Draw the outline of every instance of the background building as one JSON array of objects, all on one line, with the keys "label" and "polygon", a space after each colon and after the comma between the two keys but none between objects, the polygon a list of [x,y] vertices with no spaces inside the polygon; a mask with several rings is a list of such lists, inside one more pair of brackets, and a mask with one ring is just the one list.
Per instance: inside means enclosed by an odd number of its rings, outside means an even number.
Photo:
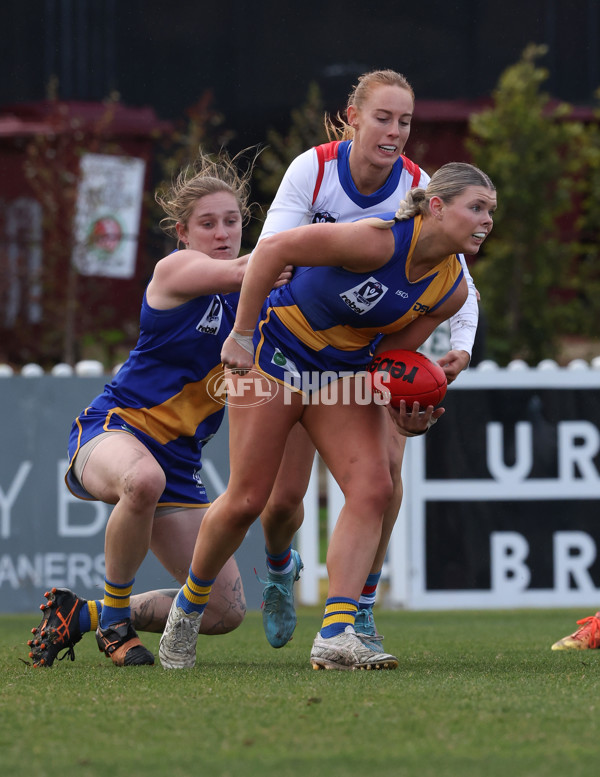
[{"label": "background building", "polygon": [[389,67],[405,73],[414,86],[418,99],[476,99],[490,95],[502,70],[517,60],[527,43],[548,44],[549,90],[558,98],[576,103],[589,103],[600,83],[600,4],[595,0],[509,0],[500,3],[477,0],[431,0],[422,4],[383,0],[374,5],[363,0],[307,0],[300,4],[283,4],[274,0],[216,2],[201,0],[30,0],[27,4],[5,3],[2,16],[4,42],[0,48],[0,104],[43,99],[52,80],[57,78],[60,97],[66,100],[102,100],[115,89],[128,106],[151,105],[161,118],[177,118],[207,89],[213,90],[217,106],[245,142],[263,141],[265,127],[280,123],[305,97],[308,83],[316,80],[333,110],[341,106],[356,76],[367,69]]},{"label": "background building", "polygon": [[[172,247],[164,241],[151,208],[153,188],[164,175],[164,148],[191,117],[210,132],[212,149],[225,144],[232,151],[268,142],[269,130],[288,132],[292,111],[305,104],[311,83],[318,87],[324,109],[333,114],[345,107],[347,95],[360,73],[386,66],[405,73],[415,88],[417,103],[407,154],[430,172],[451,159],[468,158],[462,146],[471,114],[487,104],[502,72],[518,60],[528,43],[547,44],[548,51],[542,63],[550,75],[543,87],[556,98],[576,105],[582,118],[589,117],[600,82],[600,3],[594,0],[506,0],[503,4],[470,0],[434,0],[422,5],[384,0],[374,6],[359,0],[306,2],[299,6],[264,0],[254,3],[233,0],[225,6],[206,0],[31,0],[24,6],[8,2],[2,12],[0,103],[0,363],[75,361],[84,356],[91,340],[105,351],[96,355],[114,364],[116,351],[134,344],[140,296],[156,260]],[[76,205],[81,154],[132,156],[145,162],[139,234],[123,234],[123,241],[135,241],[136,260],[128,277],[73,271],[73,215]],[[99,218],[96,249],[107,245],[103,229],[116,221]],[[111,257],[97,253],[94,266]],[[267,207],[271,195],[264,194],[260,201]],[[201,133],[189,146],[204,142]]]}]

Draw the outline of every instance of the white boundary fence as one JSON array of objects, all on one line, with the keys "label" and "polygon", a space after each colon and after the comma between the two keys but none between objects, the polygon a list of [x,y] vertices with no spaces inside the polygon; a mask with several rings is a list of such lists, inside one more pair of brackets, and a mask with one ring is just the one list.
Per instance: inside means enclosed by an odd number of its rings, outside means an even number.
[{"label": "white boundary fence", "polygon": [[[600,370],[578,360],[563,369],[549,361],[532,370],[519,361],[502,370],[489,362],[465,373],[451,387],[444,403],[448,413],[425,437],[408,440],[403,468],[404,497],[381,578],[388,585],[381,602],[389,607],[419,609],[576,606],[600,607],[600,513]],[[316,465],[305,502],[305,520],[296,540],[305,565],[299,588],[299,600],[308,605],[322,602],[326,568],[319,558],[319,504],[318,471]],[[439,582],[428,583],[435,565],[444,565],[449,554],[455,554],[451,564],[465,567],[465,586],[441,588]],[[326,478],[326,494],[329,536],[343,502],[342,492],[330,476]],[[463,535],[459,549],[451,546],[434,549],[437,525],[458,527]],[[475,477],[467,466],[456,470],[451,462],[466,459],[481,468]],[[444,464],[435,466],[436,450],[445,449]]]},{"label": "white boundary fence", "polygon": [[[446,394],[446,415],[425,437],[408,440],[403,470],[405,498],[392,537],[382,577],[380,606],[420,609],[573,606],[600,607],[600,360],[591,363],[575,361],[567,369],[548,362],[531,369],[516,361],[504,370],[486,362],[462,375]],[[53,585],[72,587],[87,597],[96,595],[103,575],[103,529],[107,513],[103,506],[72,499],[62,482],[67,435],[72,419],[101,388],[107,377],[96,362],[81,362],[74,369],[60,364],[47,376],[38,365],[28,365],[12,380],[13,371],[0,364],[3,444],[0,450],[0,613],[36,609],[42,592]],[[305,502],[305,522],[296,539],[305,566],[296,595],[300,603],[322,604],[327,568],[319,556],[319,501],[326,495],[329,535],[341,508],[342,496],[337,485],[315,467]],[[253,569],[264,570],[264,543],[258,522],[252,527],[238,556],[250,608],[260,606],[261,589]],[[226,424],[208,447],[203,473],[213,496],[220,492],[229,478]],[[172,585],[156,561],[148,558],[139,574],[139,590]]]}]

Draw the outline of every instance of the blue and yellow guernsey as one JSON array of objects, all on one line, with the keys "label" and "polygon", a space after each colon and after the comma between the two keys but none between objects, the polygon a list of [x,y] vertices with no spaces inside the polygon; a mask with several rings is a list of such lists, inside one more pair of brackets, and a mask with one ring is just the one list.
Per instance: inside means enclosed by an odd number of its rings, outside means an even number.
[{"label": "blue and yellow guernsey", "polygon": [[[392,228],[396,248],[389,261],[375,272],[355,273],[339,267],[324,266],[297,268],[290,283],[273,291],[263,307],[258,330],[255,334],[256,357],[259,368],[277,380],[296,387],[299,373],[313,371],[356,372],[365,369],[372,355],[374,345],[381,334],[388,334],[402,329],[417,317],[435,311],[457,288],[463,277],[462,267],[456,255],[450,255],[415,282],[409,282],[408,276],[413,253],[422,225],[421,216],[395,224]],[[394,218],[392,214],[381,214],[386,219]]]},{"label": "blue and yellow guernsey", "polygon": [[72,476],[71,467],[74,456],[84,444],[102,432],[119,431],[132,433],[148,448],[159,462],[167,477],[167,486],[158,504],[180,506],[206,504],[208,499],[200,477],[202,447],[218,430],[223,418],[224,405],[215,389],[223,370],[220,353],[224,340],[232,329],[239,293],[225,295],[211,295],[195,298],[173,309],[160,310],[150,307],[144,294],[140,319],[140,332],[137,344],[113,380],[74,421],[69,441],[69,470],[66,477],[67,485],[76,496],[89,499],[89,495]]}]

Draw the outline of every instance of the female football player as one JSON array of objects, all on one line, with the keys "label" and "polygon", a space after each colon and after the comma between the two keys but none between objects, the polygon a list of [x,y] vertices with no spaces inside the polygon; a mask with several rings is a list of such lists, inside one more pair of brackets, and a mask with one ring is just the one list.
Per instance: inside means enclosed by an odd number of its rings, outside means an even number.
[{"label": "female football player", "polygon": [[[311,658],[314,668],[395,668],[397,659],[364,643],[354,631],[358,601],[382,535],[382,515],[392,495],[388,446],[388,410],[375,402],[365,403],[353,389],[383,332],[380,347],[419,348],[439,323],[459,311],[469,293],[458,253],[476,254],[492,228],[496,197],[492,182],[480,170],[462,162],[444,165],[424,188],[409,189],[397,212],[344,224],[316,223],[281,232],[260,242],[246,271],[233,331],[225,342],[221,355],[232,381],[244,381],[245,391],[235,391],[229,402],[231,472],[228,488],[209,508],[201,526],[187,580],[173,603],[158,652],[164,668],[183,668],[195,665],[197,635],[213,584],[224,563],[240,545],[250,525],[263,510],[277,476],[290,430],[300,421],[346,497],[326,554],[330,587],[322,626],[313,643]],[[422,433],[444,410],[430,406],[421,414],[417,403],[408,411],[402,402],[395,418],[403,433]],[[290,283],[267,296],[281,270],[289,264],[297,268]],[[271,401],[259,404],[252,380],[271,382]],[[350,391],[343,391],[342,381],[350,381]]]},{"label": "female football player", "polygon": [[[150,548],[171,575],[181,583],[185,582],[198,530],[209,502],[201,477],[202,448],[218,429],[224,414],[223,404],[211,395],[208,384],[222,373],[220,349],[232,326],[239,292],[248,257],[239,257],[243,223],[249,217],[248,203],[250,170],[242,175],[225,155],[215,162],[201,154],[195,166],[184,169],[170,188],[155,195],[165,214],[160,224],[182,247],[159,261],[143,296],[138,343],[115,377],[73,423],[69,445],[70,465],[66,478],[68,487],[80,498],[101,500],[114,506],[107,524],[105,538],[106,571],[104,600],[88,602],[67,589],[48,591],[42,620],[29,643],[34,664],[50,666],[62,648],[73,658],[73,647],[86,631],[95,630],[99,647],[118,665],[153,664],[154,656],[140,642],[135,629],[162,631],[175,592],[155,591],[131,596],[135,574]],[[239,626],[246,612],[243,587],[235,559],[226,560],[215,584],[216,594],[207,611],[203,633],[223,634]]]}]

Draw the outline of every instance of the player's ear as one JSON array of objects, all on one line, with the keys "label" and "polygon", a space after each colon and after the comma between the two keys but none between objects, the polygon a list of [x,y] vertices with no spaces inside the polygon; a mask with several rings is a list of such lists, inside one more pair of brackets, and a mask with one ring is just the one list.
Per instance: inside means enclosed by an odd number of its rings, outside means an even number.
[{"label": "player's ear", "polygon": [[187,230],[186,225],[178,221],[175,225],[176,230],[178,238],[178,245],[180,241],[185,244],[183,245],[188,245],[189,241],[187,237]]},{"label": "player's ear", "polygon": [[444,202],[439,196],[435,195],[430,198],[429,203],[429,208],[431,215],[438,219],[442,219],[443,215]]},{"label": "player's ear", "polygon": [[358,111],[354,105],[349,105],[346,112],[348,124],[355,129],[357,125],[357,119]]}]

